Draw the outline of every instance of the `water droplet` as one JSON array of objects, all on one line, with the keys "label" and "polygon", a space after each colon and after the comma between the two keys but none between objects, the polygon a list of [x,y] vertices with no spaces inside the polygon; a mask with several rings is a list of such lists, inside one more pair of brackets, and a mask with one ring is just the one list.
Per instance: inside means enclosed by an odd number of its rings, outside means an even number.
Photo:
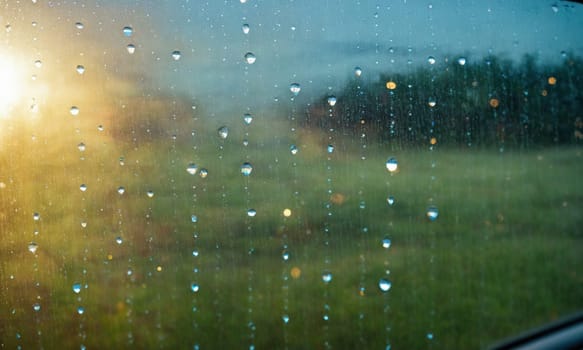
[{"label": "water droplet", "polygon": [[218,129],[218,134],[221,139],[226,139],[228,136],[229,131],[227,127],[225,126],[223,126]]},{"label": "water droplet", "polygon": [[40,60],[35,60],[34,64],[36,68],[41,68],[42,66],[42,61]]},{"label": "water droplet", "polygon": [[77,65],[76,68],[76,72],[77,70],[78,74],[84,74],[85,70],[85,67],[82,65]]},{"label": "water droplet", "polygon": [[84,314],[85,310],[84,307],[80,306],[77,309],[77,313],[80,315]]},{"label": "water droplet", "polygon": [[466,58],[464,57],[460,57],[460,59],[459,57],[457,61],[458,63],[458,64],[462,66],[466,64]]},{"label": "water droplet", "polygon": [[80,283],[75,283],[72,285],[72,289],[74,293],[79,294],[81,291],[82,287]]},{"label": "water droplet", "polygon": [[76,28],[80,30],[84,29],[84,24],[81,22],[76,22],[75,25]]},{"label": "water droplet", "polygon": [[87,190],[87,186],[85,184],[81,184],[80,187],[79,187],[82,192],[85,192]]},{"label": "water droplet", "polygon": [[199,172],[199,176],[204,179],[205,178],[208,176],[208,170],[205,168],[201,168]]},{"label": "water droplet", "polygon": [[382,292],[386,292],[390,290],[391,286],[391,282],[385,279],[380,279],[378,284],[380,289]]},{"label": "water droplet", "polygon": [[389,206],[390,206],[394,205],[395,201],[395,198],[392,196],[388,196],[387,198],[387,202]]},{"label": "water droplet", "polygon": [[387,170],[392,173],[396,171],[398,167],[398,163],[396,159],[392,157],[387,160],[386,165]]},{"label": "water droplet", "polygon": [[198,257],[199,255],[199,251],[196,249],[195,248],[192,252],[192,256],[194,257]]},{"label": "water droplet", "polygon": [[328,271],[327,271],[322,274],[322,281],[327,284],[331,282],[332,278],[332,273]]},{"label": "water droplet", "polygon": [[553,4],[551,7],[552,11],[555,13],[557,13],[559,10],[559,8],[557,4]]},{"label": "water droplet", "polygon": [[250,28],[249,24],[243,24],[242,26],[242,30],[244,34],[248,34],[250,32]]},{"label": "water droplet", "polygon": [[289,323],[290,318],[289,316],[285,314],[285,315],[282,316],[282,319],[285,324]]},{"label": "water droplet", "polygon": [[282,258],[284,261],[288,261],[290,257],[290,253],[288,251],[284,250],[282,253]]},{"label": "water droplet", "polygon": [[98,131],[102,132],[104,129],[103,125],[98,125],[97,127]]},{"label": "water droplet", "polygon": [[197,223],[198,219],[196,215],[192,214],[191,217],[191,222],[193,223]]},{"label": "water droplet", "polygon": [[129,26],[125,26],[122,31],[123,31],[123,35],[127,37],[131,37],[133,33],[133,28]]},{"label": "water droplet", "polygon": [[191,163],[187,166],[186,170],[190,175],[194,175],[196,174],[198,170],[198,166],[196,164],[192,163]]},{"label": "water droplet", "polygon": [[70,109],[70,113],[72,116],[76,116],[78,115],[80,111],[78,107],[74,106],[73,105]]},{"label": "water droplet", "polygon": [[154,191],[150,190],[147,191],[147,196],[150,198],[154,197],[155,194]]},{"label": "water droplet", "polygon": [[244,60],[245,58],[246,63],[250,64],[250,65],[255,63],[256,59],[256,57],[253,53],[249,52],[244,55]]},{"label": "water droplet", "polygon": [[251,173],[253,169],[251,164],[247,162],[246,162],[242,164],[241,169],[240,169],[242,174],[245,176],[249,176]]},{"label": "water droplet", "polygon": [[334,96],[330,96],[327,98],[327,102],[329,106],[333,107],[337,102],[337,98]]},{"label": "water droplet", "polygon": [[437,207],[433,205],[432,205],[428,207],[426,213],[427,218],[431,221],[435,221],[438,217],[439,216],[439,212]]},{"label": "water droplet", "polygon": [[41,307],[42,306],[38,303],[34,303],[36,304],[33,304],[33,310],[36,312],[40,311]]},{"label": "water droplet", "polygon": [[251,124],[253,120],[253,116],[251,114],[247,113],[245,113],[243,117],[244,122],[246,125],[250,125]]},{"label": "water droplet", "polygon": [[427,102],[428,106],[432,108],[436,106],[436,99],[434,97],[430,97]]},{"label": "water droplet", "polygon": [[362,70],[361,68],[357,66],[357,67],[354,68],[354,73],[356,77],[360,77],[362,74]]},{"label": "water droplet", "polygon": [[33,220],[35,221],[39,221],[40,219],[40,214],[35,212],[34,214],[33,212]]},{"label": "water droplet", "polygon": [[299,149],[297,148],[298,147],[292,144],[290,147],[290,151],[292,155],[296,155],[299,151]]},{"label": "water droplet", "polygon": [[81,143],[78,144],[77,147],[80,152],[84,152],[86,150],[86,146],[85,144],[81,142]]},{"label": "water droplet", "polygon": [[176,61],[178,61],[181,57],[181,52],[177,50],[173,51],[171,55],[172,55],[172,58]]},{"label": "water droplet", "polygon": [[333,153],[334,151],[334,146],[330,144],[327,146],[327,152],[329,153]]},{"label": "water droplet", "polygon": [[121,186],[117,189],[118,194],[123,195],[125,192],[125,188]]},{"label": "water droplet", "polygon": [[247,215],[250,217],[255,217],[257,213],[255,209],[250,209],[247,211]]},{"label": "water droplet", "polygon": [[382,241],[382,247],[386,249],[390,248],[391,244],[391,240],[387,237],[385,237]]},{"label": "water droplet", "polygon": [[118,245],[120,245],[124,242],[123,241],[122,237],[118,236],[115,240]]},{"label": "water droplet", "polygon": [[135,45],[131,44],[128,44],[126,47],[128,53],[130,54],[134,54],[136,49]]},{"label": "water droplet", "polygon": [[38,244],[34,242],[30,242],[28,245],[28,250],[32,253],[34,254],[37,250],[38,246]]},{"label": "water droplet", "polygon": [[427,60],[430,65],[432,65],[436,63],[436,61],[435,57],[431,56],[429,56]]},{"label": "water droplet", "polygon": [[295,96],[296,96],[300,93],[301,89],[301,88],[300,84],[296,83],[292,83],[289,88],[291,93]]},{"label": "water droplet", "polygon": [[427,334],[426,336],[428,340],[433,340],[434,336],[433,333],[427,333]]},{"label": "water droplet", "polygon": [[197,293],[198,292],[200,288],[198,284],[193,282],[190,287],[191,291],[195,293]]}]

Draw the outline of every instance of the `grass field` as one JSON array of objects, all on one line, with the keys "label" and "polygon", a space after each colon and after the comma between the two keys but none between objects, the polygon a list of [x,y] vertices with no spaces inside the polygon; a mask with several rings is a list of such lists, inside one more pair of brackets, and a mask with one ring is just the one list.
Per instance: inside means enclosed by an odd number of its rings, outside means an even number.
[{"label": "grass field", "polygon": [[[472,150],[403,151],[384,145],[370,145],[364,152],[358,142],[339,142],[332,155],[313,133],[297,141],[300,152],[294,156],[289,153],[289,140],[279,138],[277,133],[249,133],[250,146],[241,147],[242,131],[236,129],[222,142],[213,130],[194,140],[180,134],[177,141],[146,136],[121,142],[105,132],[82,132],[52,142],[48,132],[38,131],[34,138],[17,130],[6,136],[0,160],[0,343],[6,348],[104,348],[161,348],[242,349],[254,344],[256,349],[343,348],[384,349],[388,341],[394,349],[460,349],[483,348],[502,338],[583,308],[583,184],[583,149],[573,148],[499,152]],[[192,162],[209,170],[207,178],[189,174],[185,169]],[[398,173],[390,174],[384,166],[389,155],[399,159]],[[425,215],[429,204],[439,208],[439,218],[431,223]],[[250,177],[241,176],[240,165],[247,160],[254,165]],[[382,277],[391,281],[392,288],[384,294],[377,285]],[[322,282],[322,273],[329,270],[334,276],[329,284]],[[80,138],[88,145],[83,153],[76,148]],[[32,241],[39,245],[34,255],[27,248]],[[385,236],[392,241],[387,250],[381,244]],[[77,282],[83,286],[77,295],[71,287]],[[249,208],[257,209],[256,217],[246,215]],[[396,198],[392,207],[387,204],[389,194]],[[284,250],[290,254],[288,261],[281,258]],[[292,210],[289,217],[282,215],[285,208]],[[200,287],[193,293],[192,282]]]}]

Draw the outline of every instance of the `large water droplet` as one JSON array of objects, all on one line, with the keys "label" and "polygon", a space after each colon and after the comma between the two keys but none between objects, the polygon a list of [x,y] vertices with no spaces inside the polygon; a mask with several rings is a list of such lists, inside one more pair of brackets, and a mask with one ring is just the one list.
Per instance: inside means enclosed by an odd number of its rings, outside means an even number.
[{"label": "large water droplet", "polygon": [[192,163],[191,163],[187,166],[186,170],[190,175],[194,175],[196,174],[198,170],[198,166],[196,164]]},{"label": "large water droplet", "polygon": [[197,223],[198,221],[198,219],[196,215],[192,214],[191,217],[191,222],[193,223]]},{"label": "large water droplet", "polygon": [[172,55],[172,58],[176,61],[178,61],[181,57],[181,52],[177,50],[173,51],[171,55]]},{"label": "large water droplet", "polygon": [[334,151],[334,146],[331,144],[330,143],[327,147],[327,152],[329,153],[333,153]]},{"label": "large water droplet", "polygon": [[72,285],[72,289],[74,293],[79,294],[81,291],[82,287],[80,283],[75,283]]},{"label": "large water droplet", "polygon": [[391,282],[387,280],[382,278],[383,279],[380,279],[378,284],[379,288],[382,292],[386,292],[390,290],[391,286]]},{"label": "large water droplet", "polygon": [[296,147],[298,146],[292,145],[290,147],[290,151],[292,155],[296,155],[299,151],[300,150]]},{"label": "large water droplet", "polygon": [[150,190],[147,191],[147,195],[149,198],[153,198],[155,194],[154,191]]},{"label": "large water droplet", "polygon": [[83,28],[84,30],[84,24],[81,22],[76,22],[75,25],[76,29],[82,30]]},{"label": "large water droplet", "polygon": [[122,31],[124,35],[124,36],[129,37],[131,37],[133,33],[133,28],[129,26],[125,26]]},{"label": "large water droplet", "polygon": [[70,109],[70,113],[72,116],[76,116],[78,115],[80,111],[78,107],[74,106],[73,105]]},{"label": "large water droplet", "polygon": [[208,170],[205,168],[201,168],[199,172],[199,176],[204,179],[205,178],[208,176]]},{"label": "large water droplet", "polygon": [[296,96],[300,93],[301,89],[301,88],[300,84],[296,83],[292,83],[289,88],[291,93],[295,96]]},{"label": "large water droplet", "polygon": [[327,98],[327,102],[329,106],[333,107],[337,102],[337,98],[334,96],[330,96]]},{"label": "large water droplet", "polygon": [[356,77],[360,77],[362,74],[362,69],[359,67],[355,67],[354,69],[354,73]]},{"label": "large water droplet", "polygon": [[80,74],[84,74],[85,71],[85,67],[82,65],[77,65],[76,68],[77,73]]},{"label": "large water droplet", "polygon": [[218,129],[218,134],[221,139],[226,139],[228,136],[229,131],[227,127],[225,126],[223,126]]},{"label": "large water droplet", "polygon": [[115,240],[118,245],[121,245],[123,242],[123,240],[121,236],[117,236]]},{"label": "large water droplet", "polygon": [[33,212],[33,220],[35,221],[39,221],[40,219],[40,214],[35,212],[34,214]]},{"label": "large water droplet", "polygon": [[242,174],[245,176],[249,176],[251,173],[253,169],[251,164],[247,162],[246,162],[242,164],[241,169],[240,169]]},{"label": "large water droplet", "polygon": [[386,249],[390,248],[391,244],[391,240],[387,237],[385,237],[382,241],[382,247]]},{"label": "large water droplet", "polygon": [[125,192],[125,188],[123,186],[119,186],[121,187],[118,187],[117,191],[119,195],[123,195]]},{"label": "large water droplet", "polygon": [[38,303],[34,303],[36,304],[33,304],[33,310],[36,312],[40,311],[41,307],[42,306]]},{"label": "large water droplet", "polygon": [[242,26],[242,30],[244,34],[248,34],[250,32],[250,28],[249,24],[243,24]]},{"label": "large water droplet", "polygon": [[290,317],[286,314],[285,313],[282,317],[282,319],[285,324],[289,323]]},{"label": "large water droplet", "polygon": [[87,190],[87,186],[85,184],[81,184],[80,187],[79,187],[82,192],[85,192]]},{"label": "large water droplet", "polygon": [[282,258],[284,261],[288,261],[290,257],[290,253],[288,251],[284,250],[282,253]]},{"label": "large water droplet", "polygon": [[247,215],[250,217],[255,217],[257,213],[255,209],[250,209],[247,211]]},{"label": "large water droplet", "polygon": [[86,150],[86,146],[85,144],[81,142],[82,143],[79,143],[77,147],[80,152],[84,152]]},{"label": "large water droplet", "polygon": [[432,108],[436,106],[436,99],[434,97],[430,97],[427,102],[428,106]]},{"label": "large water droplet", "polygon": [[34,64],[36,68],[41,68],[42,66],[42,61],[40,60],[35,60]]},{"label": "large water droplet", "polygon": [[433,65],[434,64],[436,63],[436,60],[433,56],[429,56],[427,60],[429,64]]},{"label": "large water droplet", "polygon": [[253,116],[251,114],[247,113],[245,113],[243,117],[243,120],[246,125],[250,125],[251,124],[253,120]]},{"label": "large water droplet", "polygon": [[396,159],[392,157],[386,161],[386,167],[388,171],[392,173],[396,171],[398,167],[398,163]]},{"label": "large water droplet", "polygon": [[192,292],[196,293],[198,292],[200,288],[198,284],[193,282],[193,284],[192,282],[190,288]]},{"label": "large water droplet", "polygon": [[244,55],[244,60],[245,58],[246,63],[250,64],[254,64],[256,61],[256,57],[253,53],[249,52]]},{"label": "large water droplet", "polygon": [[135,45],[131,44],[128,44],[126,47],[128,53],[130,54],[134,54],[136,49]]},{"label": "large water droplet", "polygon": [[30,242],[28,245],[28,249],[30,252],[34,254],[37,250],[38,248],[38,244],[34,242]]},{"label": "large water droplet", "polygon": [[84,314],[85,310],[84,307],[80,306],[77,309],[77,313],[80,315]]},{"label": "large water droplet", "polygon": [[387,198],[387,202],[389,206],[390,206],[394,205],[395,201],[395,198],[392,196],[388,196]]},{"label": "large water droplet", "polygon": [[464,65],[466,64],[466,58],[464,57],[459,57],[457,61],[459,65],[463,66]]},{"label": "large water droplet", "polygon": [[438,217],[439,216],[439,212],[437,207],[433,205],[432,205],[428,207],[426,213],[427,218],[431,221],[435,221]]},{"label": "large water droplet", "polygon": [[331,282],[332,278],[333,277],[331,272],[327,271],[322,274],[322,281],[327,284]]}]

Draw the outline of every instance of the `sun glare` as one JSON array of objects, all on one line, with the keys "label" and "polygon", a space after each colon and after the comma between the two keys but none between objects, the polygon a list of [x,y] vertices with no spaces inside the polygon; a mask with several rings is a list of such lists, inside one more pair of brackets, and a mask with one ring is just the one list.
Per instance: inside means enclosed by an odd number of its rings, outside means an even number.
[{"label": "sun glare", "polygon": [[24,79],[22,75],[22,71],[17,63],[13,60],[0,54],[0,117],[6,118],[22,96],[24,83]]}]

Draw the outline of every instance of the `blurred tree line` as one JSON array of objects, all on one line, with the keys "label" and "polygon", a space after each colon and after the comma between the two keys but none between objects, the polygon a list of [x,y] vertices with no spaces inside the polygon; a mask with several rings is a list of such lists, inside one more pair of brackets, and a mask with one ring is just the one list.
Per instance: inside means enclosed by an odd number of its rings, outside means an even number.
[{"label": "blurred tree line", "polygon": [[540,63],[534,55],[526,55],[518,62],[493,56],[489,56],[474,62],[463,58],[411,68],[405,73],[381,74],[378,81],[366,81],[356,74],[336,96],[337,102],[332,108],[327,104],[327,95],[308,106],[303,123],[305,127],[317,127],[327,130],[332,128],[341,133],[359,135],[365,132],[369,139],[374,138],[383,142],[391,141],[402,147],[433,144],[472,147],[529,147],[537,145],[551,145],[583,142],[579,128],[583,114],[583,60],[571,54],[564,53],[560,63]]}]

